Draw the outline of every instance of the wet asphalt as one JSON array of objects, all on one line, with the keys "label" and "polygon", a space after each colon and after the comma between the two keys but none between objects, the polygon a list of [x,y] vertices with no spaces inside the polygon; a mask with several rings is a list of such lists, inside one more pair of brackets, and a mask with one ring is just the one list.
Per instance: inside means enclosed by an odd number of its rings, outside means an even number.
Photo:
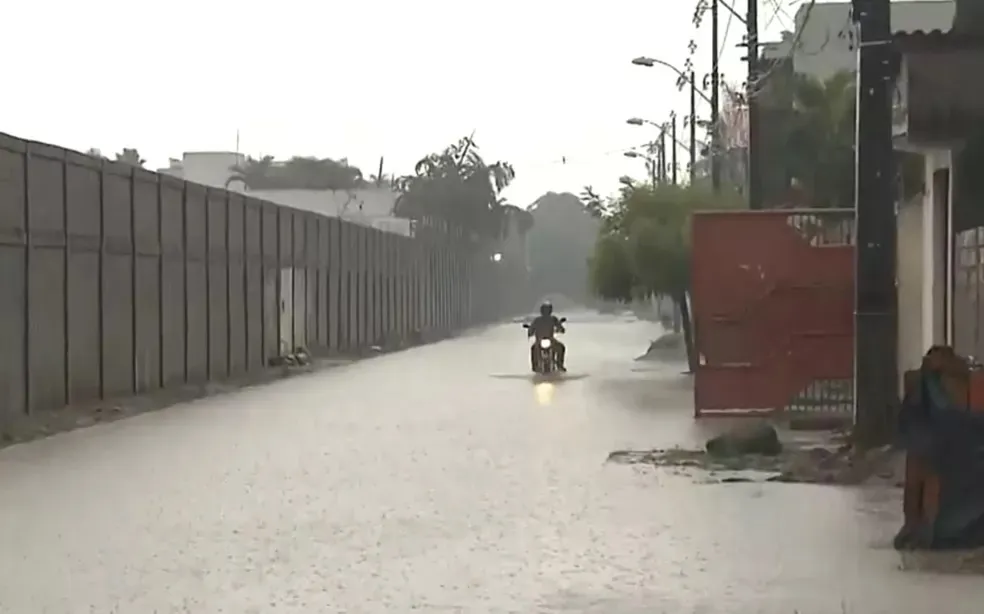
[{"label": "wet asphalt", "polygon": [[56,614],[517,612],[624,614],[659,613],[871,614],[980,613],[984,586],[980,578],[899,571],[899,557],[889,545],[902,516],[899,491],[776,484],[698,484],[671,471],[604,463],[614,449],[701,444],[709,429],[692,421],[690,384],[675,365],[632,361],[657,332],[652,324],[595,316],[573,316],[567,337],[570,373],[565,381],[539,385],[527,375],[524,331],[514,323],[445,342],[0,450],[0,614]]}]

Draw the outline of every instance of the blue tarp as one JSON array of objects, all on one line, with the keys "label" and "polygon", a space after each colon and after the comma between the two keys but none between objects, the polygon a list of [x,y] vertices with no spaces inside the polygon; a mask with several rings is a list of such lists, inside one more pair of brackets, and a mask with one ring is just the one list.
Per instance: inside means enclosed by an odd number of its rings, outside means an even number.
[{"label": "blue tarp", "polygon": [[900,412],[899,427],[900,442],[908,454],[915,456],[930,470],[939,477],[940,485],[939,511],[934,521],[920,526],[904,526],[895,539],[895,547],[899,549],[955,549],[984,547],[984,414],[953,405],[945,392],[939,374],[928,370],[922,370],[919,387],[905,395]]}]

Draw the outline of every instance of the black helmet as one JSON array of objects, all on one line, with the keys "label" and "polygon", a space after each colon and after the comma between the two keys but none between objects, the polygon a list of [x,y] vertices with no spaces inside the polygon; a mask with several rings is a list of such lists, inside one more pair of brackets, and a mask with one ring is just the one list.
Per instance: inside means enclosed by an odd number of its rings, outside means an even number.
[{"label": "black helmet", "polygon": [[553,311],[553,307],[550,301],[544,301],[540,307],[540,311],[541,315],[546,316],[552,315]]}]

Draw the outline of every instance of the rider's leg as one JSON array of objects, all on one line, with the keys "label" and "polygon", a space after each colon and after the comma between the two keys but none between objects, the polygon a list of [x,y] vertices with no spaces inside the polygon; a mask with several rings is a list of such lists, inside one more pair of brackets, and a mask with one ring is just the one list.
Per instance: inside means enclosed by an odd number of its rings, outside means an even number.
[{"label": "rider's leg", "polygon": [[530,348],[530,361],[532,371],[537,372],[537,345],[533,344]]},{"label": "rider's leg", "polygon": [[566,356],[566,346],[561,342],[555,340],[554,345],[554,349],[557,362],[558,368],[566,372],[565,360]]}]

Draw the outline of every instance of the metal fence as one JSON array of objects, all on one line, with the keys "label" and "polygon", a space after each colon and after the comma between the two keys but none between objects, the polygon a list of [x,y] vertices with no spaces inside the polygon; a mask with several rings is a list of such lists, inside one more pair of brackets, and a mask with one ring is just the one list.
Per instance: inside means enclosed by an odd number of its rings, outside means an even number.
[{"label": "metal fence", "polygon": [[979,362],[984,354],[984,227],[975,227],[955,233],[954,240],[953,289],[952,293],[953,341],[954,350],[961,356],[972,357]]},{"label": "metal fence", "polygon": [[854,284],[854,211],[838,209],[785,210],[706,212],[695,215],[692,225],[693,260],[691,270],[695,338],[700,359],[695,378],[695,416],[738,416],[830,412],[850,414],[853,410]]},{"label": "metal fence", "polygon": [[489,263],[466,258],[467,250],[448,235],[414,239],[286,207],[73,152],[0,134],[0,373],[0,420],[33,411],[240,375],[264,367],[274,357],[302,346],[313,352],[355,353],[387,337],[447,332],[497,317]]}]

